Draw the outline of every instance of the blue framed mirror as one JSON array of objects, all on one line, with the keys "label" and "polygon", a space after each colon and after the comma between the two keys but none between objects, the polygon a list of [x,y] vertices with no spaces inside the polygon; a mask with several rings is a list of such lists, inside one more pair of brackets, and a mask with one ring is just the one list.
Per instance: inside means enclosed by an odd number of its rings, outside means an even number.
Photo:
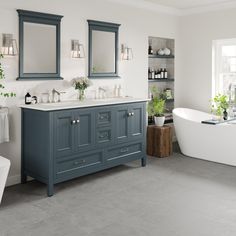
[{"label": "blue framed mirror", "polygon": [[100,21],[88,20],[89,32],[89,51],[88,56],[89,54],[88,63],[88,77],[92,79],[101,78],[119,78],[118,73],[118,46],[119,28],[120,24],[105,22]]},{"label": "blue framed mirror", "polygon": [[18,80],[55,80],[62,79],[60,75],[60,26],[61,20],[63,16],[30,11],[22,10],[18,9],[17,11],[19,16],[19,75]]}]

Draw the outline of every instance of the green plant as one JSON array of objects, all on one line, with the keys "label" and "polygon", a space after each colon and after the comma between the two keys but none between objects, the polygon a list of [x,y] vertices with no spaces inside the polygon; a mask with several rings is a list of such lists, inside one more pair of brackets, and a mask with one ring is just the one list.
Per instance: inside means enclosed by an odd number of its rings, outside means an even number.
[{"label": "green plant", "polygon": [[[3,84],[1,82],[0,85],[0,96],[7,97],[14,97],[17,95],[13,92],[5,92],[3,91],[5,88]],[[0,80],[3,80],[5,77],[4,71],[2,67],[1,60],[0,63]],[[1,55],[0,53],[0,59],[4,58],[3,57],[2,53]]]},{"label": "green plant", "polygon": [[154,114],[155,116],[159,117],[164,116],[165,104],[165,100],[163,99],[154,98],[153,100]]},{"label": "green plant", "polygon": [[162,98],[160,93],[159,93],[157,88],[154,86],[152,86],[150,90],[151,90],[152,95],[152,99],[148,104],[148,108],[147,108],[149,117],[150,116],[157,116],[159,117],[164,115],[165,105],[165,99]]},{"label": "green plant", "polygon": [[227,95],[223,95],[219,94],[217,95],[211,100],[212,104],[211,108],[211,112],[216,114],[218,116],[222,116],[224,111],[226,111],[229,107],[228,97]]},{"label": "green plant", "polygon": [[84,90],[91,85],[91,83],[89,79],[85,77],[77,77],[79,78],[75,78],[73,81],[73,85],[74,85],[76,90]]}]

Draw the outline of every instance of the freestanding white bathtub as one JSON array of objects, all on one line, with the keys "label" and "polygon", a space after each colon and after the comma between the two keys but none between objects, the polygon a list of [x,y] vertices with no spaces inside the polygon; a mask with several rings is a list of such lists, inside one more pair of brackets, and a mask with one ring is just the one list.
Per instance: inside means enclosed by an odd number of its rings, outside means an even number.
[{"label": "freestanding white bathtub", "polygon": [[212,119],[212,115],[200,111],[184,108],[177,108],[173,110],[173,116],[175,129],[178,142],[182,153],[187,156],[198,158],[215,162],[236,166],[236,125],[234,124],[226,123],[214,125],[206,124],[202,124],[201,121],[206,120]]},{"label": "freestanding white bathtub", "polygon": [[2,197],[6,182],[8,174],[10,167],[10,161],[7,159],[0,156],[0,202],[1,204]]}]

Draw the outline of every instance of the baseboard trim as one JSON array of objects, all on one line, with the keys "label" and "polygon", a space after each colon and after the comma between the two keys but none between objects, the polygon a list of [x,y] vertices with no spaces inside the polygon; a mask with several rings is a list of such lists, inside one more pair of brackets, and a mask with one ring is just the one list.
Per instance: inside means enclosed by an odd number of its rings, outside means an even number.
[{"label": "baseboard trim", "polygon": [[9,186],[15,185],[21,183],[21,176],[20,175],[16,175],[14,176],[8,176],[6,184],[7,188]]}]

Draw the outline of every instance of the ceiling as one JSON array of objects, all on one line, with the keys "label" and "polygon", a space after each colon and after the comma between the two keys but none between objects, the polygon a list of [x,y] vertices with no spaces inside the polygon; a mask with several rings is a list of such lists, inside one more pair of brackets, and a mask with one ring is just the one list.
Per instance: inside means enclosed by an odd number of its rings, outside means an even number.
[{"label": "ceiling", "polygon": [[214,6],[218,4],[220,4],[231,3],[236,2],[236,0],[145,0],[145,2],[154,3],[165,6],[175,8],[181,10],[194,9],[192,8],[207,7]]}]

